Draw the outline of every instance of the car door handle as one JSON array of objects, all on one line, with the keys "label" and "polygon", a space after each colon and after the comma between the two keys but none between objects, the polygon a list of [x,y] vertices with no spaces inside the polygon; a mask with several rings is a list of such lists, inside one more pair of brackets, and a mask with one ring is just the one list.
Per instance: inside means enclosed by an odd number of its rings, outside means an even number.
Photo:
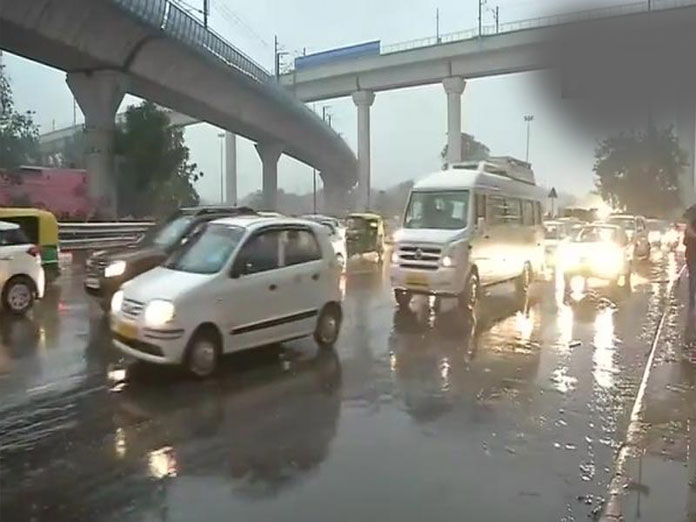
[{"label": "car door handle", "polygon": [[316,273],[311,276],[312,280],[317,281],[319,279],[319,275],[320,274]]},{"label": "car door handle", "polygon": [[268,285],[270,286],[268,287],[270,291],[275,291],[277,289],[277,285],[275,284],[270,284],[272,285]]}]

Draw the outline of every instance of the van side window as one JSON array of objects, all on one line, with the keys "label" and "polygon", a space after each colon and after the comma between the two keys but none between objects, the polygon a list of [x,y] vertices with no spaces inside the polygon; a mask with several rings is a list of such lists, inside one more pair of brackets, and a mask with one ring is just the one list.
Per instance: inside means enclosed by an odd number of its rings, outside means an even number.
[{"label": "van side window", "polygon": [[312,232],[308,230],[291,229],[283,231],[281,239],[284,255],[284,266],[290,266],[318,260],[322,258],[320,248],[315,236]]},{"label": "van side window", "polygon": [[505,217],[505,221],[510,224],[518,224],[522,223],[522,216],[521,201],[518,199],[506,198],[506,203],[507,213]]},{"label": "van side window", "polygon": [[242,248],[237,257],[235,265],[239,266],[243,274],[253,274],[279,268],[279,240],[280,232],[276,230],[270,230],[258,234],[250,238]]},{"label": "van side window", "polygon": [[482,194],[475,194],[475,203],[476,219],[478,222],[478,218],[486,218],[486,196]]},{"label": "van side window", "polygon": [[505,223],[505,218],[507,214],[506,202],[504,198],[497,196],[488,196],[487,201],[488,219],[491,224],[501,224]]},{"label": "van side window", "polygon": [[532,201],[524,200],[522,203],[522,221],[523,225],[527,226],[531,226],[535,224],[535,212],[534,205]]}]

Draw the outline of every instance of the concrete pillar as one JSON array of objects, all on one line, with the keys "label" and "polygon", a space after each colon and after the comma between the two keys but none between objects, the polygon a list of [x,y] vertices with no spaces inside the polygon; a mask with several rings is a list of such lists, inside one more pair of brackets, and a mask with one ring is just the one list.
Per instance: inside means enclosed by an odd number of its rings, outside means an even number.
[{"label": "concrete pillar", "polygon": [[696,202],[696,105],[691,101],[682,104],[677,113],[677,120],[676,125],[679,144],[686,154],[686,164],[681,173],[679,179],[679,190],[680,198],[684,207],[688,207]]},{"label": "concrete pillar", "polygon": [[66,81],[85,116],[86,147],[85,156],[87,171],[88,192],[89,196],[104,217],[114,218],[117,214],[116,193],[114,183],[114,149],[115,115],[126,91],[126,76],[116,71],[96,71],[90,72],[68,73]]},{"label": "concrete pillar", "polygon": [[228,131],[225,134],[225,164],[226,186],[225,203],[229,205],[237,205],[237,170],[236,147],[236,135]]},{"label": "concrete pillar", "polygon": [[358,167],[359,173],[357,205],[359,210],[369,210],[370,206],[371,175],[370,168],[371,153],[370,150],[371,143],[370,136],[370,108],[374,101],[375,96],[373,92],[369,91],[355,91],[352,96],[358,112],[357,120],[358,126]]},{"label": "concrete pillar", "polygon": [[320,213],[336,216],[341,216],[346,213],[350,205],[347,196],[347,190],[339,186],[332,184],[328,179],[321,176],[324,180],[323,187],[323,207]]},{"label": "concrete pillar", "polygon": [[255,145],[262,163],[262,178],[263,210],[272,211],[277,211],[277,166],[278,160],[282,151],[282,145],[275,143],[259,143]]},{"label": "concrete pillar", "polygon": [[461,129],[461,96],[464,90],[466,82],[461,77],[450,77],[443,80],[443,84],[447,97],[447,164],[462,162]]}]

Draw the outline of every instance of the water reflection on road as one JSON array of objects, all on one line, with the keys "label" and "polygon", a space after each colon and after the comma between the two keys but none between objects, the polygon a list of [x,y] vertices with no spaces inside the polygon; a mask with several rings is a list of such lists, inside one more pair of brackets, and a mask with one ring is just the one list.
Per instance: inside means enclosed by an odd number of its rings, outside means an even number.
[{"label": "water reflection on road", "polygon": [[496,289],[486,297],[474,322],[446,302],[437,315],[428,299],[415,299],[410,311],[396,313],[387,280],[378,265],[367,261],[353,263],[345,279],[344,329],[335,351],[320,351],[308,340],[227,357],[220,376],[209,382],[193,382],[176,370],[125,364],[111,347],[107,323],[83,297],[79,274],[64,276],[31,318],[0,321],[0,451],[0,520],[315,520],[326,517],[339,521],[360,519],[447,520],[462,514],[473,520],[580,520],[592,513],[606,489],[614,448],[618,445],[644,361],[643,354],[664,296],[664,289],[679,264],[674,256],[666,255],[639,269],[632,293],[618,296],[600,287],[579,302],[567,302],[551,283],[536,283],[528,301],[513,300],[509,287]]}]

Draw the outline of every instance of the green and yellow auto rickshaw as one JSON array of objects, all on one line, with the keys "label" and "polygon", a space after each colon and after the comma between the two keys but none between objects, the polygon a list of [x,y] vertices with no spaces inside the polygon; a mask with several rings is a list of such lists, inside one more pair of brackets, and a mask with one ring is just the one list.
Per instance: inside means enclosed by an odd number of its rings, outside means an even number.
[{"label": "green and yellow auto rickshaw", "polygon": [[347,216],[346,223],[346,247],[348,257],[358,254],[362,255],[366,253],[376,253],[380,262],[384,252],[384,223],[382,217],[376,214],[370,213],[352,213]]},{"label": "green and yellow auto rickshaw", "polygon": [[47,281],[52,281],[60,275],[59,260],[59,254],[58,223],[54,215],[50,212],[43,209],[27,208],[0,207],[0,221],[12,222],[19,225],[32,243],[39,247],[43,266]]}]

